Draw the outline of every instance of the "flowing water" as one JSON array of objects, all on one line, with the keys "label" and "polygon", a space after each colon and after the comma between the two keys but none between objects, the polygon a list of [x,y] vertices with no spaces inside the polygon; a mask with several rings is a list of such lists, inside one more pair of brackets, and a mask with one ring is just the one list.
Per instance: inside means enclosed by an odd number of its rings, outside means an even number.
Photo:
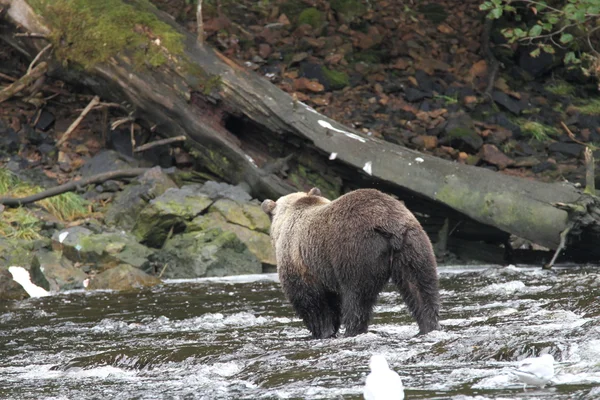
[{"label": "flowing water", "polygon": [[[313,340],[284,299],[274,275],[169,282],[151,290],[127,294],[112,292],[74,292],[0,305],[0,399],[361,399],[371,353],[383,353],[403,380],[407,399],[600,399],[600,269],[575,267],[544,271],[537,268],[485,267],[440,267],[443,330],[416,338],[417,328],[391,284],[381,295],[369,333],[352,338]],[[556,382],[545,388],[524,388],[510,373],[520,359],[549,351],[556,358]]]}]

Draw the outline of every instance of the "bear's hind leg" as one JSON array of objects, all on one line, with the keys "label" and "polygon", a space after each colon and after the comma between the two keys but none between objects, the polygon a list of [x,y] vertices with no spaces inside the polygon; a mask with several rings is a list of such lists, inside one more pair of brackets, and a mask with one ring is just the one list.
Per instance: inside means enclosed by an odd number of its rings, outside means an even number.
[{"label": "bear's hind leg", "polygon": [[296,279],[296,283],[292,284],[288,281],[284,283],[283,287],[288,298],[297,314],[303,321],[312,334],[314,338],[319,339],[330,338],[335,336],[340,326],[339,309],[334,306],[340,303],[322,288],[315,288]]},{"label": "bear's hind leg", "polygon": [[342,315],[343,323],[345,326],[345,336],[349,337],[368,332],[368,327],[371,317],[373,308],[377,300],[378,292],[366,293],[358,291],[349,291],[344,293],[342,300]]}]

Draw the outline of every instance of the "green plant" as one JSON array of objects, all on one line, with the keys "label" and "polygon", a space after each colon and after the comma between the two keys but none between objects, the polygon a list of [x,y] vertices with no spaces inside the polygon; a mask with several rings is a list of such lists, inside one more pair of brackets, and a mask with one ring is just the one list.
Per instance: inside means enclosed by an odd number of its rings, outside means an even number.
[{"label": "green plant", "polygon": [[39,231],[42,222],[29,211],[21,207],[19,208],[3,210],[2,217],[0,220],[0,236],[1,236],[11,239],[17,239],[34,240],[40,238]]},{"label": "green plant", "polygon": [[550,84],[545,87],[546,91],[559,96],[572,96],[575,92],[575,88],[570,84],[564,81],[560,80],[552,84]]},{"label": "green plant", "polygon": [[[600,29],[600,0],[565,0],[558,2],[552,2],[541,0],[492,0],[485,1],[480,5],[480,9],[488,12],[488,18],[498,19],[505,13],[513,13],[517,26],[503,29],[502,33],[511,43],[520,42],[536,45],[536,48],[531,51],[531,56],[536,57],[543,51],[547,53],[554,54],[557,47],[565,50],[564,63],[574,65],[578,63],[586,74],[600,75],[600,53],[594,48],[591,38],[593,33]],[[523,15],[526,11],[535,16],[535,21],[527,24],[523,22]],[[589,48],[587,52],[580,50],[584,48]]]},{"label": "green plant", "polygon": [[596,98],[592,99],[588,102],[584,104],[576,106],[576,107],[581,113],[591,115],[600,115],[600,98]]},{"label": "green plant", "polygon": [[436,99],[443,100],[445,104],[449,105],[458,103],[458,95],[449,96],[445,95],[434,95],[435,100]]},{"label": "green plant", "polygon": [[519,124],[523,133],[524,134],[539,142],[545,142],[550,140],[550,136],[555,136],[559,133],[557,129],[553,127],[534,121],[523,121],[521,120]]},{"label": "green plant", "polygon": [[[41,200],[36,203],[50,213],[59,219],[65,221],[70,221],[88,215],[87,202],[77,194],[69,192],[56,196]],[[26,184],[19,179],[12,173],[5,169],[0,169],[0,196],[25,197],[42,191],[41,187]],[[6,209],[3,214],[7,212]]]},{"label": "green plant", "polygon": [[337,71],[333,70],[323,67],[322,69],[325,76],[328,82],[332,89],[336,90],[341,89],[349,85],[349,76],[344,72]]}]

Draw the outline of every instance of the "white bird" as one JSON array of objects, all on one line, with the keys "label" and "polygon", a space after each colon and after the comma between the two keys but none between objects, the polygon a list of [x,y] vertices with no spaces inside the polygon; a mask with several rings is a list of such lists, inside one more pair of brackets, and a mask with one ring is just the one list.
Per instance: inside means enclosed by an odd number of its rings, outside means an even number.
[{"label": "white bird", "polygon": [[41,297],[51,295],[48,291],[43,288],[36,285],[31,282],[30,277],[29,271],[22,267],[10,266],[8,269],[13,276],[13,280],[20,284],[30,297]]},{"label": "white bird", "polygon": [[554,357],[550,354],[545,354],[539,357],[532,357],[522,360],[519,364],[518,369],[511,372],[514,374],[524,383],[524,389],[526,388],[527,384],[540,387],[542,388],[549,383],[554,376]]},{"label": "white bird", "polygon": [[371,372],[367,377],[363,394],[365,400],[404,400],[404,389],[401,379],[397,373],[390,369],[384,355],[373,355],[370,360],[370,368]]}]

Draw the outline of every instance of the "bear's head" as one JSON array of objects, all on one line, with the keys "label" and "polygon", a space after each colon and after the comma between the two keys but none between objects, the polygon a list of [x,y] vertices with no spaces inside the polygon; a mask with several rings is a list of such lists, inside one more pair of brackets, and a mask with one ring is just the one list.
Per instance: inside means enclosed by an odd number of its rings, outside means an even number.
[{"label": "bear's head", "polygon": [[281,197],[276,201],[268,199],[263,201],[261,205],[262,210],[268,215],[271,220],[278,216],[284,215],[292,206],[306,204],[304,205],[325,204],[330,202],[322,196],[319,189],[315,187],[308,192],[307,193],[301,192],[292,193]]}]

